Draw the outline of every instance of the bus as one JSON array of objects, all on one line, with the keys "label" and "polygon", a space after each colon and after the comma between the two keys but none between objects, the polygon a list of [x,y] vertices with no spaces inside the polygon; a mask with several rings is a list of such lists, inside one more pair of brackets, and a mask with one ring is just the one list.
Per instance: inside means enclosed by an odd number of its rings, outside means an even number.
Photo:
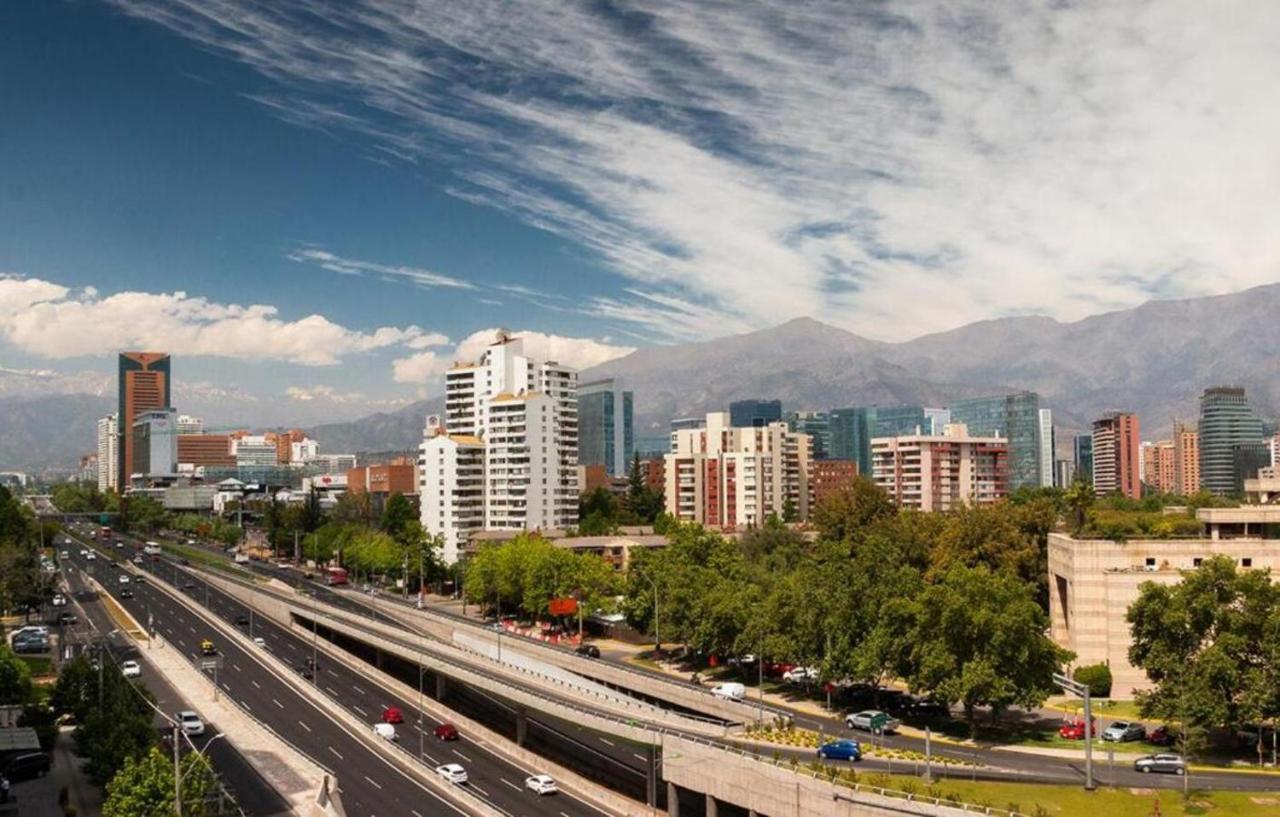
[{"label": "bus", "polygon": [[341,567],[329,567],[324,570],[325,584],[329,586],[340,586],[348,584],[348,573],[346,569]]}]

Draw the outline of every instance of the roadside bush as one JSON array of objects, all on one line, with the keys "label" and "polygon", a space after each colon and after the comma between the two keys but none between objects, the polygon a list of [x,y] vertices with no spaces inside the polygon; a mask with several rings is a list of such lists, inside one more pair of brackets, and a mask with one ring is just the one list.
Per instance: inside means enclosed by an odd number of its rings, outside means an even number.
[{"label": "roadside bush", "polygon": [[1106,698],[1110,696],[1112,684],[1112,675],[1108,666],[1102,663],[1078,667],[1073,674],[1073,679],[1089,688],[1091,696],[1098,698]]}]

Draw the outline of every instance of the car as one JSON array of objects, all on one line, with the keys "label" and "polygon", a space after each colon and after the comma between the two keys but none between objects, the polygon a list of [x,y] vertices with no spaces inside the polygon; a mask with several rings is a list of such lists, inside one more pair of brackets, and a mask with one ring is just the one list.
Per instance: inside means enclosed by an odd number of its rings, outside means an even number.
[{"label": "car", "polygon": [[374,724],[372,728],[373,732],[376,736],[388,741],[396,741],[398,737],[395,727],[392,724],[383,722]]},{"label": "car", "polygon": [[87,558],[89,553],[88,549],[79,549],[79,556],[82,558]]},{"label": "car", "polygon": [[734,682],[717,683],[710,691],[713,696],[726,700],[742,701],[745,697],[746,693],[745,687],[742,683]]},{"label": "car", "polygon": [[133,580],[135,584],[141,584],[146,583],[147,580],[145,575],[141,574],[137,574]]},{"label": "car", "polygon": [[0,771],[0,775],[12,783],[37,778],[46,774],[51,770],[52,759],[49,754],[42,752],[30,752],[13,756],[7,760]]},{"label": "car", "polygon": [[13,631],[10,635],[11,640],[16,639],[25,635],[38,635],[47,637],[50,629],[44,625],[26,625]]},{"label": "car", "polygon": [[[1059,731],[1060,737],[1069,740],[1083,740],[1085,737],[1085,723],[1084,719],[1080,717],[1065,720]],[[1096,724],[1096,718],[1090,723],[1089,734],[1095,737],[1098,735]]]},{"label": "car", "polygon": [[464,768],[460,764],[452,763],[437,766],[436,773],[451,783],[456,784],[462,784],[468,782],[468,777]]},{"label": "car", "polygon": [[950,717],[950,708],[946,703],[933,698],[913,698],[904,709],[905,714],[917,717]]},{"label": "car", "polygon": [[121,574],[118,578],[118,583],[121,585],[126,585],[130,583],[130,577],[125,574]]},{"label": "car", "polygon": [[1175,731],[1167,725],[1160,725],[1148,733],[1146,740],[1148,743],[1159,746],[1171,746],[1176,742],[1177,736]]},{"label": "car", "polygon": [[141,555],[136,555],[132,558],[132,562],[139,565],[143,564],[144,561]]},{"label": "car", "polygon": [[848,728],[866,731],[873,731],[876,723],[880,723],[880,731],[884,733],[895,733],[901,723],[881,710],[864,710],[846,716],[845,721]]},{"label": "car", "polygon": [[530,790],[539,795],[545,795],[556,794],[558,791],[558,787],[553,778],[545,774],[536,774],[525,778],[525,787]]},{"label": "car", "polygon": [[123,549],[124,547],[124,543],[120,541],[115,542],[115,547],[118,549]]},{"label": "car", "polygon": [[66,606],[67,602],[65,595],[61,593],[57,593],[52,597],[51,602],[52,606],[57,607]]},{"label": "car", "polygon": [[817,756],[822,759],[845,760],[852,762],[860,760],[862,755],[861,748],[858,741],[850,739],[839,739],[828,742],[817,749]]},{"label": "car", "polygon": [[47,637],[37,635],[26,638],[18,638],[13,641],[12,650],[15,654],[39,654],[48,651],[50,647],[50,643]]},{"label": "car", "polygon": [[265,639],[259,636],[253,638],[254,645],[260,647],[265,648],[266,644]]},{"label": "car", "polygon": [[1124,742],[1142,740],[1146,739],[1146,731],[1142,724],[1137,722],[1115,721],[1102,732],[1101,737],[1102,741],[1119,742]]},{"label": "car", "polygon": [[130,659],[122,662],[120,666],[122,674],[126,677],[139,677],[141,674],[141,669],[139,663],[135,660]]},{"label": "car", "polygon": [[190,538],[186,540],[186,544],[189,545],[195,545],[196,541],[193,539],[191,539]]},{"label": "car", "polygon": [[599,649],[597,646],[589,644],[582,644],[575,649],[575,654],[591,658],[599,658],[601,654]]},{"label": "car", "polygon": [[61,559],[69,559],[69,552],[66,550],[61,550],[59,555]]},{"label": "car", "polygon": [[58,617],[58,623],[61,625],[74,625],[78,620],[75,614],[68,611],[62,611]]},{"label": "car", "polygon": [[188,591],[193,591],[196,589],[196,585],[194,581],[189,580],[182,583],[182,589]]},{"label": "car", "polygon": [[235,624],[238,626],[249,626],[250,623],[249,616],[245,614],[238,614],[235,618]]},{"label": "car", "polygon": [[95,551],[85,551],[85,560],[96,560],[97,557]]},{"label": "car", "polygon": [[459,739],[459,731],[453,724],[446,722],[440,724],[433,730],[433,734],[438,740],[445,741],[453,741]]},{"label": "car", "polygon": [[819,675],[818,670],[812,667],[795,667],[784,672],[782,676],[783,681],[789,683],[809,683],[818,679]]},{"label": "car", "polygon": [[134,596],[132,590],[127,587],[119,591],[119,597],[122,599],[132,599]]},{"label": "car", "polygon": [[214,642],[208,639],[203,639],[200,646],[202,655],[209,656],[217,655],[217,650]]},{"label": "car", "polygon": [[177,719],[180,726],[184,733],[191,736],[199,736],[205,734],[205,724],[196,712],[187,710],[177,713]]},{"label": "car", "polygon": [[402,712],[398,707],[390,706],[382,708],[382,721],[387,724],[401,724],[405,721]]},{"label": "car", "polygon": [[1135,760],[1133,767],[1135,771],[1146,773],[1167,773],[1181,776],[1186,774],[1186,767],[1184,759],[1180,755],[1169,753],[1161,753],[1142,757]]}]

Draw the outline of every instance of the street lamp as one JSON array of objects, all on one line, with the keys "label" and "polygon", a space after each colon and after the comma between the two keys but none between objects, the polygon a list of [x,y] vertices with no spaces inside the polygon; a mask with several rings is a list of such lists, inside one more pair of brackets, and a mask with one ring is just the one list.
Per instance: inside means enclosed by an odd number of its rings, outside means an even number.
[{"label": "street lamp", "polygon": [[654,601],[653,616],[655,636],[655,659],[659,658],[661,651],[661,643],[659,627],[660,616],[659,613],[659,591],[658,584],[648,574],[633,567],[637,574],[650,583],[654,592]]},{"label": "street lamp", "polygon": [[225,733],[217,733],[208,741],[202,749],[196,749],[190,738],[175,721],[173,727],[175,795],[175,816],[182,817],[181,794],[181,782],[183,775],[180,769],[180,743],[179,736],[186,737],[196,755],[203,760],[208,749],[219,739],[225,737]]},{"label": "street lamp", "polygon": [[1053,673],[1053,680],[1065,691],[1082,697],[1084,708],[1084,731],[1086,774],[1085,791],[1094,791],[1096,787],[1093,774],[1092,755],[1092,719],[1091,694],[1088,686],[1075,681],[1060,673]]}]

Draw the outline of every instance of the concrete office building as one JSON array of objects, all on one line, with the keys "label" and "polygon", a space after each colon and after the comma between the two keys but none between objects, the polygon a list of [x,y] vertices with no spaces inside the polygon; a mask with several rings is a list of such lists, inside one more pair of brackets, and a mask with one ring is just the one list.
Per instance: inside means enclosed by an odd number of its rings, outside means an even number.
[{"label": "concrete office building", "polygon": [[1199,434],[1201,487],[1215,494],[1227,495],[1239,490],[1238,471],[1241,463],[1236,447],[1263,442],[1262,422],[1253,414],[1243,387],[1221,386],[1206,389],[1201,396]]},{"label": "concrete office building", "polygon": [[1193,494],[1200,490],[1200,465],[1199,436],[1198,432],[1175,421],[1172,441],[1174,448],[1174,493],[1185,496]]},{"label": "concrete office building", "polygon": [[947,511],[967,504],[986,505],[1007,497],[1009,490],[1009,452],[1007,440],[997,436],[987,437],[970,436],[964,424],[947,425],[942,435],[922,434],[877,438],[872,441],[873,479],[899,506],[924,511]]},{"label": "concrete office building", "polygon": [[279,448],[274,438],[270,438],[264,435],[246,435],[237,437],[233,435],[232,440],[232,453],[234,454],[237,467],[276,467],[279,463]]},{"label": "concrete office building", "polygon": [[856,479],[859,473],[856,462],[852,460],[814,459],[810,476],[811,500],[811,508],[831,496],[850,487]]},{"label": "concrete office building", "polygon": [[168,353],[152,352],[123,352],[118,355],[118,394],[117,425],[119,434],[116,484],[121,491],[131,485],[130,478],[137,470],[133,459],[136,448],[133,439],[136,418],[144,412],[168,408],[171,404],[171,362]]},{"label": "concrete office building", "polygon": [[1038,425],[1040,479],[1039,483],[1041,487],[1052,487],[1054,483],[1054,474],[1053,470],[1055,458],[1056,438],[1053,425],[1052,410],[1045,408],[1041,408],[1038,413],[1039,427]]},{"label": "concrete office building", "polygon": [[[452,564],[471,533],[477,529],[514,531],[565,528],[577,523],[578,488],[577,471],[578,429],[576,372],[555,362],[538,362],[525,356],[522,341],[501,331],[475,364],[455,364],[445,376],[445,419],[429,419],[421,448],[419,484],[421,521],[428,532],[445,538],[444,560]],[[475,479],[482,488],[475,497]]]},{"label": "concrete office building", "polygon": [[1111,412],[1094,422],[1092,438],[1093,482],[1095,493],[1099,496],[1115,493],[1119,493],[1131,499],[1140,499],[1142,494],[1140,472],[1141,453],[1140,449],[1139,422],[1136,414],[1121,412]]},{"label": "concrete office building", "polygon": [[608,475],[622,477],[627,474],[635,450],[633,393],[623,389],[619,380],[608,378],[578,385],[578,465],[583,466],[603,465]]},{"label": "concrete office building", "polygon": [[667,512],[679,519],[728,530],[759,525],[772,514],[801,521],[808,519],[812,460],[809,436],[790,431],[785,422],[774,422],[765,427],[733,427],[729,412],[706,414],[705,428],[674,431],[673,451],[665,456],[665,499]]},{"label": "concrete office building", "polygon": [[831,437],[830,416],[825,412],[804,411],[800,412],[790,412],[785,415],[784,419],[790,429],[795,432],[809,435],[811,440],[812,456],[815,461],[827,459],[830,455],[831,447]]},{"label": "concrete office building", "polygon": [[1075,436],[1073,445],[1074,469],[1076,478],[1092,482],[1093,466],[1092,434],[1080,434]]},{"label": "concrete office building", "polygon": [[142,412],[136,416],[130,437],[134,448],[130,459],[133,470],[129,485],[136,486],[139,481],[145,482],[150,479],[171,477],[177,474],[177,436],[175,432],[176,412],[172,407]]},{"label": "concrete office building", "polygon": [[1141,457],[1142,465],[1141,482],[1153,492],[1169,494],[1177,492],[1176,468],[1177,450],[1173,440],[1160,440],[1141,443]]},{"label": "concrete office building", "polygon": [[731,425],[735,427],[764,427],[772,423],[783,421],[781,400],[773,400],[753,398],[730,402],[729,412]]},{"label": "concrete office building", "polygon": [[237,466],[237,458],[232,452],[232,440],[228,435],[200,434],[180,434],[177,439],[177,460],[180,465],[195,468],[225,468]]},{"label": "concrete office building", "polygon": [[964,424],[972,436],[979,437],[1003,437],[1008,441],[1010,490],[1026,487],[1040,487],[1044,475],[1041,466],[1042,449],[1040,428],[1041,424],[1039,397],[1035,392],[1023,391],[1001,396],[978,398],[955,401],[949,407],[953,424]]},{"label": "concrete office building", "polygon": [[119,491],[119,464],[118,457],[119,433],[117,415],[112,414],[100,419],[97,423],[97,450],[98,466],[97,483],[99,491],[105,493],[108,489]]},{"label": "concrete office building", "polygon": [[203,419],[189,415],[179,415],[176,419],[176,432],[180,435],[198,435],[203,434],[204,428]]}]

